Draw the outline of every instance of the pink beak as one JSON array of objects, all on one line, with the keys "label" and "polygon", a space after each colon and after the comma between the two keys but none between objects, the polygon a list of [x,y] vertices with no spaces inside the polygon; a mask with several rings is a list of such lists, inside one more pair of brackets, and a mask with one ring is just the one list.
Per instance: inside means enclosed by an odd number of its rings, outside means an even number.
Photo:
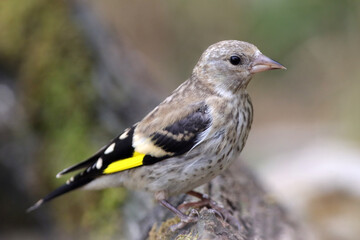
[{"label": "pink beak", "polygon": [[254,74],[255,73],[261,72],[269,70],[278,69],[286,69],[284,66],[277,62],[262,54],[261,54],[257,57],[256,57],[251,66],[250,73]]}]

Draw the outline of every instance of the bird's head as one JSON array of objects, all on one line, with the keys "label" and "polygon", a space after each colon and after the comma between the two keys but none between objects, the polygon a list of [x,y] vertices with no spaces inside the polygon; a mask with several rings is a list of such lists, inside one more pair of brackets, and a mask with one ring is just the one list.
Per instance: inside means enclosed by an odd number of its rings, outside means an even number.
[{"label": "bird's head", "polygon": [[250,43],[234,40],[229,40],[216,43],[210,46],[202,55],[193,71],[193,77],[202,81],[207,81],[207,84],[213,85],[219,91],[225,93],[229,91],[233,93],[242,88],[245,88],[254,74],[259,72],[276,69],[286,69],[285,67],[273,60],[267,57],[260,52],[257,47]]}]

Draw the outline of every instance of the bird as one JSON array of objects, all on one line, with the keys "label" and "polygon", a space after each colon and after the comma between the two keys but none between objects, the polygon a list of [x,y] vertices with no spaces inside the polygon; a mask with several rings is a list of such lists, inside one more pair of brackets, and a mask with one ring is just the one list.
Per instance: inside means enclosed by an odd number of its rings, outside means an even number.
[{"label": "bird", "polygon": [[229,167],[238,157],[244,147],[247,140],[253,119],[253,106],[246,88],[255,73],[276,69],[286,69],[284,66],[261,53],[255,45],[247,42],[235,40],[224,40],[216,43],[208,47],[203,53],[194,68],[190,77],[177,88],[162,102],[150,112],[141,120],[122,132],[92,156],[84,161],[63,170],[55,176],[59,178],[71,172],[78,171],[75,175],[68,179],[65,184],[59,187],[38,201],[26,211],[31,212],[52,199],[76,189],[94,190],[115,187],[125,187],[129,189],[140,190],[152,193],[156,200],[179,217],[182,225],[196,221],[196,216],[193,212],[187,215],[168,202],[169,197],[184,193],[199,196],[193,189],[208,182]]}]

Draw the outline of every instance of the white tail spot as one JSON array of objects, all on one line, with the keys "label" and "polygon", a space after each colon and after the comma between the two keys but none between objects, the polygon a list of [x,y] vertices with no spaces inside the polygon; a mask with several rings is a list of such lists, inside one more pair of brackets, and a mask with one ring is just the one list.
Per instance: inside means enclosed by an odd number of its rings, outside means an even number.
[{"label": "white tail spot", "polygon": [[128,132],[131,130],[129,128],[125,130],[123,134],[118,138],[121,140],[122,140],[128,137]]},{"label": "white tail spot", "polygon": [[107,154],[111,153],[112,152],[113,152],[115,145],[115,143],[112,143],[105,151],[104,153]]},{"label": "white tail spot", "polygon": [[103,161],[102,158],[99,158],[97,162],[96,163],[96,167],[97,169],[101,169],[102,165],[103,165]]}]

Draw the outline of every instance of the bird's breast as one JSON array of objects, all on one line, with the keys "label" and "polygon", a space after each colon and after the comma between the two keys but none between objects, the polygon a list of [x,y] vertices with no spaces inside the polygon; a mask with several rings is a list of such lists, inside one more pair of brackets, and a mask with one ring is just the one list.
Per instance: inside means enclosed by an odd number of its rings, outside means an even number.
[{"label": "bird's breast", "polygon": [[[213,135],[213,139],[218,145],[214,144],[215,155],[220,157],[220,159],[225,159],[226,163],[226,167],[235,159],[236,159],[244,147],[251,127],[253,117],[253,113],[251,101],[248,95],[245,94],[239,98],[226,103],[219,111],[218,121],[215,124],[223,127],[214,127],[214,129],[218,129]],[[221,170],[224,168],[220,165]]]}]

